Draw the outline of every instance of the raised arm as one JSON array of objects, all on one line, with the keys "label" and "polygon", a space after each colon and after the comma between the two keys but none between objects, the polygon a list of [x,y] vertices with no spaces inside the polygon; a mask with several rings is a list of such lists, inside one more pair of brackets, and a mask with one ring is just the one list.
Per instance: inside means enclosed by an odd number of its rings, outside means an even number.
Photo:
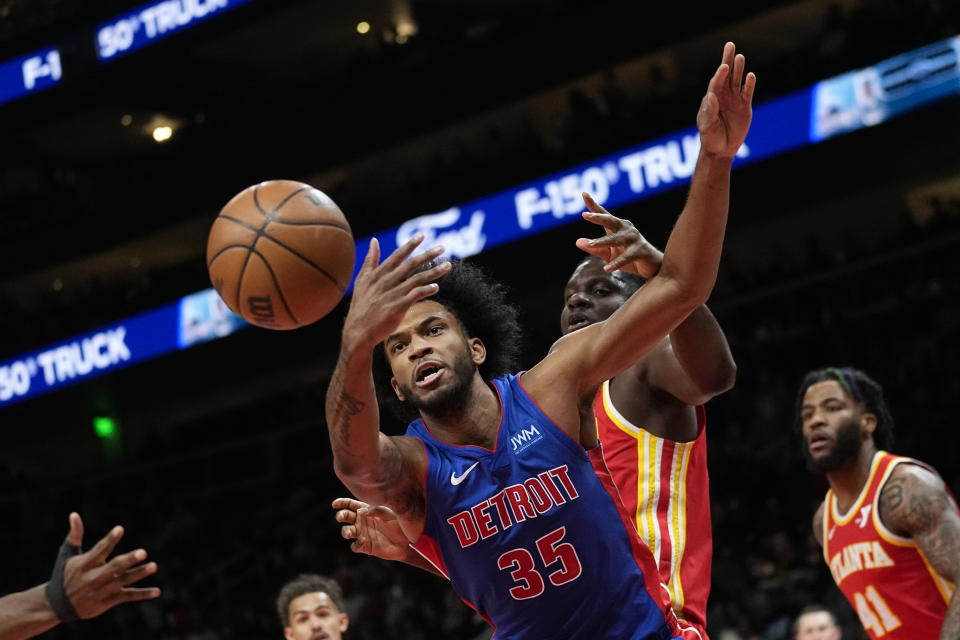
[{"label": "raised arm", "polygon": [[[752,116],[752,97],[756,79],[752,72],[744,78],[745,57],[735,54],[735,46],[728,42],[724,49],[723,60],[710,82],[697,116],[701,147],[687,202],[667,242],[660,270],[609,319],[568,335],[556,343],[550,355],[525,376],[531,392],[549,405],[545,410],[567,409],[568,403],[558,392],[549,390],[551,384],[569,393],[571,387],[581,396],[603,381],[614,377],[650,352],[662,338],[672,331],[696,308],[707,301],[714,284],[719,264],[728,208],[730,171],[733,158],[746,136]],[[582,248],[589,246],[589,240],[581,239],[576,242]],[[556,417],[563,420],[576,418],[566,415]]]},{"label": "raised arm", "polygon": [[[911,464],[900,464],[885,484],[880,497],[880,516],[883,523],[894,532],[912,538],[930,564],[942,578],[954,584],[960,580],[960,520],[956,504],[947,491],[941,479],[927,469]],[[960,640],[960,598],[954,589],[939,636],[939,640]]]},{"label": "raised arm", "polygon": [[[379,415],[372,373],[372,366],[375,347],[384,341],[413,304],[435,293],[438,286],[432,282],[449,269],[449,262],[444,262],[426,271],[415,273],[417,269],[442,254],[442,248],[436,247],[417,256],[409,257],[424,238],[418,234],[379,264],[379,245],[374,238],[355,283],[355,289],[343,328],[340,354],[326,397],[326,415],[336,474],[354,494],[370,502],[397,507],[398,496],[409,494],[416,482],[417,455],[422,456],[422,450],[412,446],[405,438],[390,438],[379,432]],[[402,518],[405,509],[399,509]]]},{"label": "raised arm", "polygon": [[[730,389],[735,381],[736,367],[728,342],[717,320],[704,304],[697,308],[669,334],[669,339],[662,342],[650,355],[623,375],[634,375],[648,387],[665,392],[685,404],[693,406],[703,404],[713,397]],[[605,261],[609,271],[617,268],[639,275],[648,280],[660,271],[664,254],[642,236],[631,221],[614,216],[585,193],[584,201],[591,215],[589,220],[603,227],[607,235],[590,241],[585,250]]]}]

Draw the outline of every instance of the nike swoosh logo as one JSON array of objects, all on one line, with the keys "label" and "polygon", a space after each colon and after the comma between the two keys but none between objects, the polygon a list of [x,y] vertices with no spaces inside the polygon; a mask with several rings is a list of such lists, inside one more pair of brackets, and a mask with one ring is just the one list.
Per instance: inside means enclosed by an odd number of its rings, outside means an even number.
[{"label": "nike swoosh logo", "polygon": [[460,484],[465,478],[479,463],[479,461],[477,461],[463,472],[461,475],[457,476],[455,472],[452,472],[450,480],[452,485],[456,486]]}]

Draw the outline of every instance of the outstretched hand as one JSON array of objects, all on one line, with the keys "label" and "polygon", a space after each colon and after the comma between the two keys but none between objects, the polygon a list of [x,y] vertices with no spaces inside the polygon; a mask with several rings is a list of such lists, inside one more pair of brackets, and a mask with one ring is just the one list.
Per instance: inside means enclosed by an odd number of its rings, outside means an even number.
[{"label": "outstretched hand", "polygon": [[[156,562],[143,563],[147,557],[145,549],[139,549],[107,559],[125,532],[122,526],[115,526],[88,551],[67,559],[63,574],[63,581],[66,594],[77,615],[83,619],[93,618],[121,603],[152,599],[160,596],[159,588],[136,588],[128,586],[157,572]],[[80,515],[72,512],[69,517],[70,527],[66,542],[77,547],[81,547],[84,530]]]},{"label": "outstretched hand", "polygon": [[341,525],[341,536],[348,540],[353,540],[350,547],[351,551],[374,556],[382,559],[402,561],[406,558],[409,551],[407,538],[400,528],[396,514],[386,506],[371,506],[364,502],[349,498],[336,498],[332,504],[333,509],[338,509],[335,518]]},{"label": "outstretched hand", "polygon": [[579,238],[576,242],[577,247],[586,252],[601,259],[606,263],[604,270],[610,272],[621,270],[637,274],[644,278],[649,279],[656,275],[662,263],[663,254],[643,237],[631,221],[616,217],[595,201],[592,196],[584,192],[582,197],[588,211],[582,214],[585,220],[604,227],[606,235],[596,239]]},{"label": "outstretched hand", "polygon": [[355,281],[355,288],[344,326],[344,338],[350,336],[360,343],[372,347],[386,339],[399,323],[408,309],[416,302],[434,294],[438,289],[434,281],[450,270],[450,262],[444,261],[424,271],[416,272],[420,267],[439,257],[443,252],[443,247],[435,247],[421,254],[411,257],[412,253],[425,237],[419,233],[398,248],[379,264],[380,248],[376,237],[371,240],[369,250]]},{"label": "outstretched hand", "polygon": [[741,54],[735,54],[735,44],[728,41],[724,48],[722,62],[710,81],[697,116],[697,124],[700,134],[702,151],[719,156],[732,158],[743,143],[748,131],[752,118],[752,101],[756,80],[755,73],[749,72],[744,79],[745,57]]}]

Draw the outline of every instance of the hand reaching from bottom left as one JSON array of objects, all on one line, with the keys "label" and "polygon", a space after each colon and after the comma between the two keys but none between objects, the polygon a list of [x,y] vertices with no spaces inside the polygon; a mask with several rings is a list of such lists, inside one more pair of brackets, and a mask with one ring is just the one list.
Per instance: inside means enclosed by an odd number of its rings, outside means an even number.
[{"label": "hand reaching from bottom left", "polygon": [[342,525],[341,534],[344,539],[353,540],[350,547],[353,552],[370,555],[387,560],[405,561],[410,551],[408,541],[401,529],[395,513],[386,506],[371,506],[364,502],[349,498],[336,498],[331,507],[338,509],[335,518]]}]

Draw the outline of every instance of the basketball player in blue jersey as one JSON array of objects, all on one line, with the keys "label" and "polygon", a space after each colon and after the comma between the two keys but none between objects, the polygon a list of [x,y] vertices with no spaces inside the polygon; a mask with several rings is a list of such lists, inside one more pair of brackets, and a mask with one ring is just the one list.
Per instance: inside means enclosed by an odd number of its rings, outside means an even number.
[{"label": "basketball player in blue jersey", "polygon": [[[731,163],[750,126],[755,75],[744,75],[745,59],[727,42],[720,66],[711,80],[697,117],[702,147],[687,204],[667,242],[661,270],[609,318],[559,339],[544,360],[522,374],[504,375],[519,343],[515,311],[504,302],[504,288],[467,263],[436,263],[442,246],[411,257],[423,236],[417,235],[381,262],[375,238],[358,276],[342,334],[341,354],[327,393],[326,414],[337,475],[359,499],[393,509],[406,538],[448,578],[459,595],[496,628],[496,639],[578,640],[668,639],[682,635],[658,578],[656,562],[622,508],[593,433],[580,431],[580,412],[603,381],[614,377],[642,357],[708,297],[716,278],[727,214]],[[386,391],[418,415],[401,438],[381,434],[373,370],[383,364]]]}]

